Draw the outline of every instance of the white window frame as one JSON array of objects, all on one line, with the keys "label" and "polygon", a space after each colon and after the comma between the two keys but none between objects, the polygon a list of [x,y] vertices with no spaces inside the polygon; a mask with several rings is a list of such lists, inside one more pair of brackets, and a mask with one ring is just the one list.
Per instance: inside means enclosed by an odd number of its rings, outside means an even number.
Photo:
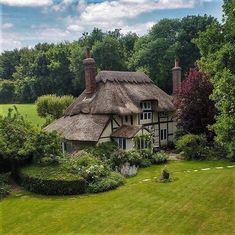
[{"label": "white window frame", "polygon": [[140,120],[152,120],[152,112],[144,112],[140,114]]},{"label": "white window frame", "polygon": [[141,102],[141,107],[143,111],[153,110],[152,109],[152,105],[151,101],[145,101]]}]

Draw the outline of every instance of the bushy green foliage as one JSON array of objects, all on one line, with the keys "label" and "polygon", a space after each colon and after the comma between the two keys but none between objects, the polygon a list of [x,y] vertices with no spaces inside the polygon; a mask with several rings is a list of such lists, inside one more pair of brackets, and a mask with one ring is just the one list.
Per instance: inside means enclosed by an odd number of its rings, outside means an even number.
[{"label": "bushy green foliage", "polygon": [[131,164],[129,165],[134,165],[139,166],[141,164],[142,158],[139,151],[137,150],[123,151],[125,150],[119,149],[117,150],[111,154],[111,164],[113,168],[118,167],[119,167],[127,162]]},{"label": "bushy green foliage", "polygon": [[211,78],[214,88],[211,98],[215,103],[218,113],[216,117],[216,123],[212,127],[216,135],[216,139],[217,143],[225,148],[227,152],[227,157],[235,161],[235,111],[235,51],[234,42],[235,44],[235,35],[234,24],[235,20],[234,7],[235,5],[234,1],[225,0],[223,7],[224,14],[223,17],[223,24],[214,24],[207,28],[206,32],[201,32],[198,39],[194,41],[199,48],[202,56],[199,62],[200,69],[204,71],[211,76]]},{"label": "bushy green foliage", "polygon": [[22,161],[28,159],[33,153],[36,146],[34,145],[35,135],[34,137],[35,130],[19,113],[16,108],[14,113],[12,109],[10,109],[7,116],[3,117],[0,116],[0,158],[11,161]]},{"label": "bushy green foliage", "polygon": [[153,164],[162,164],[167,162],[167,154],[163,152],[158,152],[154,154],[153,154],[151,158],[152,165]]},{"label": "bushy green foliage", "polygon": [[111,154],[114,152],[118,149],[118,146],[116,142],[106,142],[102,143],[97,146],[88,148],[85,150],[104,162],[105,162],[109,165],[111,165]]},{"label": "bushy green foliage", "polygon": [[59,117],[63,116],[65,110],[74,100],[75,99],[71,96],[63,96],[49,95],[46,95],[39,97],[36,102],[37,110],[38,114],[40,117],[56,119],[61,118]]},{"label": "bushy green foliage", "polygon": [[187,134],[183,136],[176,142],[176,147],[178,151],[182,151],[186,159],[190,159],[197,160],[204,159],[206,158],[206,154],[205,150],[207,142],[205,136],[199,135]]},{"label": "bushy green foliage", "polygon": [[2,117],[0,115],[0,159],[4,162],[11,164],[12,168],[12,172],[14,173],[18,164],[27,161],[34,159],[35,161],[39,161],[41,158],[50,156],[51,157],[61,155],[60,137],[55,133],[46,133],[45,131],[35,128],[28,122],[27,122],[15,107],[15,110],[9,110],[8,116]]},{"label": "bushy green foliage", "polygon": [[110,170],[106,164],[104,164],[96,158],[90,154],[84,153],[80,156],[79,156],[71,158],[67,158],[64,163],[66,168],[68,172],[70,172],[74,174],[78,174],[84,178],[87,182],[91,182],[96,181],[101,178],[104,177],[108,176],[110,174]]},{"label": "bushy green foliage", "polygon": [[7,177],[8,179],[8,175],[6,175],[0,174],[0,200],[4,197],[9,194],[10,190],[10,186],[9,188]]},{"label": "bushy green foliage", "polygon": [[123,178],[120,174],[112,172],[108,166],[104,163],[99,160],[89,153],[83,152],[82,154],[75,157],[65,157],[60,159],[58,164],[52,164],[45,166],[41,164],[35,166],[31,166],[24,168],[20,173],[21,184],[29,190],[35,192],[43,194],[71,194],[95,192],[100,192],[110,190],[115,188],[122,184],[123,184]]},{"label": "bushy green foliage", "polygon": [[5,80],[1,80],[0,78],[0,103],[10,103],[14,102],[15,98],[15,83],[13,81]]},{"label": "bushy green foliage", "polygon": [[119,174],[115,172],[113,172],[107,177],[101,178],[101,179],[95,182],[89,184],[88,187],[88,191],[92,193],[102,192],[117,188],[118,187],[124,184],[124,177]]}]

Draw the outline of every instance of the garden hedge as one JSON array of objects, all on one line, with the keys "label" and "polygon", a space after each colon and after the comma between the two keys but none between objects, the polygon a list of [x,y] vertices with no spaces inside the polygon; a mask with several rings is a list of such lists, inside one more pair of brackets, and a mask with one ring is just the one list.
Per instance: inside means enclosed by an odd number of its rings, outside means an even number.
[{"label": "garden hedge", "polygon": [[86,192],[87,185],[86,181],[82,177],[74,175],[64,171],[62,168],[53,166],[42,167],[36,166],[28,166],[30,167],[25,167],[20,170],[19,176],[20,184],[27,189],[32,192],[48,195],[66,195],[81,194]]}]

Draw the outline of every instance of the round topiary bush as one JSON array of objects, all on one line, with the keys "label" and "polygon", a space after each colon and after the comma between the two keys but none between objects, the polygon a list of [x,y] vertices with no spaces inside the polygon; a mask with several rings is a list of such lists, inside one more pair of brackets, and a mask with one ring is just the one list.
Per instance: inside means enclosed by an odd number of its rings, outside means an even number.
[{"label": "round topiary bush", "polygon": [[38,166],[29,166],[21,169],[19,174],[20,184],[27,189],[32,192],[49,195],[68,195],[85,193],[86,191],[87,184],[84,178],[79,175],[75,175],[70,173],[66,171],[61,167],[57,166],[44,166],[46,167]]}]

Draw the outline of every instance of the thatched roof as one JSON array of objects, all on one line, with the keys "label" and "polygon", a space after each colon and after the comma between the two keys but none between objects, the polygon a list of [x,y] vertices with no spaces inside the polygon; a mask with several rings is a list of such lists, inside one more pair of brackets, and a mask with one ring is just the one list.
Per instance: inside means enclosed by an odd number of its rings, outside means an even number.
[{"label": "thatched roof", "polygon": [[111,137],[122,138],[133,138],[142,128],[142,126],[140,125],[135,126],[131,125],[132,126],[128,125],[124,125],[120,127],[112,133]]},{"label": "thatched roof", "polygon": [[119,82],[138,83],[153,83],[151,79],[145,74],[141,72],[131,72],[113,71],[100,71],[96,77],[96,81],[97,83],[101,82],[105,83],[109,81],[112,82]]},{"label": "thatched roof", "polygon": [[79,114],[79,115],[63,117],[55,121],[46,127],[45,130],[50,132],[55,131],[62,135],[65,139],[69,140],[86,141],[98,141],[101,135],[109,120],[109,116],[107,115],[89,115]]},{"label": "thatched roof", "polygon": [[77,98],[73,104],[69,106],[65,113],[65,116],[69,116],[76,115],[80,113],[89,114],[109,114],[128,115],[142,112],[140,106],[140,102],[145,100],[149,100],[156,101],[158,111],[174,111],[175,108],[172,102],[172,97],[167,94],[153,83],[149,77],[143,73],[137,72],[128,72],[106,71],[101,71],[96,77],[97,89],[95,94],[91,98],[87,98],[85,91]]}]

